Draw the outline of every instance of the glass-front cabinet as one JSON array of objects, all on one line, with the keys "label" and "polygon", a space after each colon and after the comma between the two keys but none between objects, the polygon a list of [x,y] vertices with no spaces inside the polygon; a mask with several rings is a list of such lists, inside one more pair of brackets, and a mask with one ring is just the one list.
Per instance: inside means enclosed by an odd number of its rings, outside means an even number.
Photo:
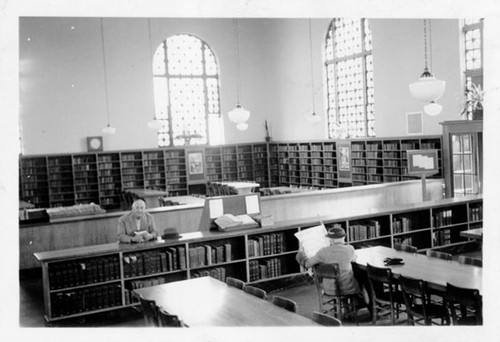
[{"label": "glass-front cabinet", "polygon": [[483,164],[483,120],[474,120],[470,121],[462,120],[459,121],[448,121],[441,123],[443,130],[444,173],[445,175],[445,187],[446,197],[457,197],[474,194],[482,194]]}]

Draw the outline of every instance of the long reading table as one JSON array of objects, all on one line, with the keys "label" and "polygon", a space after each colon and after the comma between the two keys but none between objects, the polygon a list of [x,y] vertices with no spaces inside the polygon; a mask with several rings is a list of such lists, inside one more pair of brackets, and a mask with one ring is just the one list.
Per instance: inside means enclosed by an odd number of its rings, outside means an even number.
[{"label": "long reading table", "polygon": [[161,307],[169,313],[178,316],[188,327],[214,327],[249,326],[321,326],[310,319],[277,306],[268,301],[249,294],[239,289],[229,286],[225,283],[211,277],[201,277],[133,290],[136,295],[151,300],[155,300],[157,306]]},{"label": "long reading table", "polygon": [[[357,259],[355,263],[360,269],[365,269],[368,263],[374,266],[381,267],[390,267],[393,273],[396,277],[400,275],[424,280],[428,282],[430,288],[439,291],[445,291],[447,282],[460,287],[478,289],[481,294],[482,288],[482,268],[475,266],[458,263],[457,261],[449,261],[427,256],[422,254],[397,251],[391,248],[380,246],[375,246],[356,250]],[[404,265],[384,266],[384,258],[399,258],[403,259]]]}]

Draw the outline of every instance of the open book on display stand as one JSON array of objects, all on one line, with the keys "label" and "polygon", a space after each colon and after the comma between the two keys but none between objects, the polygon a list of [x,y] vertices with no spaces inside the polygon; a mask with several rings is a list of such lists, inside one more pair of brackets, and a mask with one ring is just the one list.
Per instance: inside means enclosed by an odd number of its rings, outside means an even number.
[{"label": "open book on display stand", "polygon": [[241,229],[257,227],[259,226],[257,222],[253,220],[250,216],[246,214],[238,215],[228,214],[224,214],[213,221],[218,226],[219,230],[224,230],[229,229],[233,230],[235,228]]}]

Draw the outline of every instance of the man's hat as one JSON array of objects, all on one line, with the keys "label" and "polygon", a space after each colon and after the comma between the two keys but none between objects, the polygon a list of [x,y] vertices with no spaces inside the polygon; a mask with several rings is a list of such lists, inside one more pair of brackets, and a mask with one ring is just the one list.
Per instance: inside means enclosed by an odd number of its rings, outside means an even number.
[{"label": "man's hat", "polygon": [[181,236],[177,231],[175,228],[165,228],[162,237],[162,239],[177,239],[181,237]]},{"label": "man's hat", "polygon": [[336,239],[344,237],[346,234],[344,229],[340,227],[333,227],[328,230],[328,235],[327,233],[326,237],[334,239]]}]

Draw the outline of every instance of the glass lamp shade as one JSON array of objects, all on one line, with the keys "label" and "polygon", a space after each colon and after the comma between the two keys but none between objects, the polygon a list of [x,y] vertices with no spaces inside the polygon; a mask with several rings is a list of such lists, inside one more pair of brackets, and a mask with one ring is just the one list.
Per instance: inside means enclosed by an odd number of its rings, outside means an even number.
[{"label": "glass lamp shade", "polygon": [[431,116],[435,116],[440,114],[442,110],[442,105],[439,104],[433,101],[423,107],[425,113]]},{"label": "glass lamp shade", "polygon": [[149,129],[158,131],[162,126],[162,122],[159,120],[156,119],[156,118],[151,121],[148,122],[148,125]]},{"label": "glass lamp shade", "polygon": [[236,125],[237,129],[243,131],[247,129],[248,128],[248,124],[245,122],[241,122],[243,123],[239,123]]},{"label": "glass lamp shade", "polygon": [[312,124],[316,124],[320,122],[322,117],[314,112],[313,112],[311,116],[310,114],[307,118],[308,122]]},{"label": "glass lamp shade", "polygon": [[237,104],[235,108],[229,112],[228,111],[228,116],[230,120],[234,123],[238,124],[246,122],[249,118],[250,116],[250,112],[246,110],[239,104]]},{"label": "glass lamp shade", "polygon": [[431,73],[426,70],[418,80],[414,82],[409,85],[409,90],[412,96],[417,99],[424,102],[428,102],[433,101],[439,99],[443,95],[445,90],[446,82],[438,79],[434,77]]},{"label": "glass lamp shade", "polygon": [[103,134],[108,135],[113,135],[116,131],[116,129],[108,124],[107,127],[103,128],[102,130]]}]

